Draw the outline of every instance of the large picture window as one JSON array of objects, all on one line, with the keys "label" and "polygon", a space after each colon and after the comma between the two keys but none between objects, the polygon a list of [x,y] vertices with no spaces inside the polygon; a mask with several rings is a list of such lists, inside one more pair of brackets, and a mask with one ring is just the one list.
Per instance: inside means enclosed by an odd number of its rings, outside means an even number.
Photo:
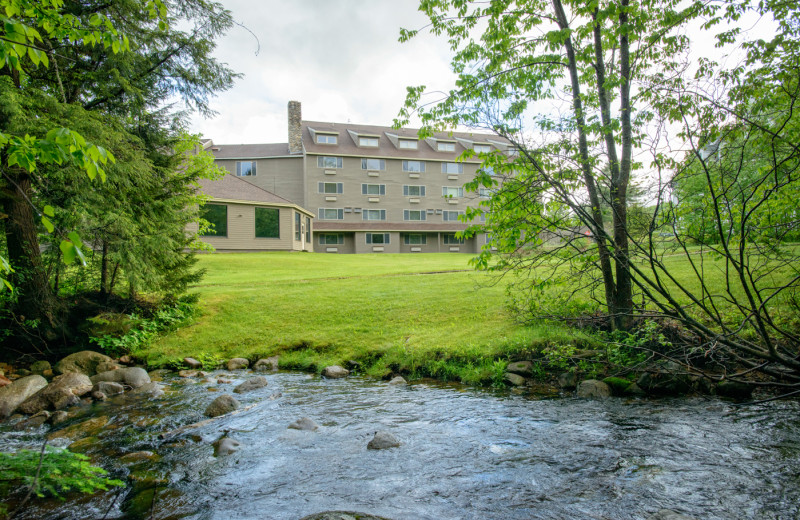
[{"label": "large picture window", "polygon": [[380,209],[364,209],[362,213],[362,220],[386,220],[386,210]]},{"label": "large picture window", "polygon": [[460,198],[464,196],[464,192],[462,187],[455,187],[444,186],[442,189],[442,196],[448,198]]},{"label": "large picture window", "polygon": [[425,210],[409,210],[407,208],[404,212],[404,221],[426,221],[426,214]]},{"label": "large picture window", "polygon": [[343,159],[340,157],[318,156],[317,162],[319,168],[333,169],[342,168],[343,166]]},{"label": "large picture window", "polygon": [[463,165],[460,163],[448,162],[444,162],[440,164],[442,173],[449,174],[459,174],[463,173]]},{"label": "large picture window", "polygon": [[343,209],[339,208],[319,208],[319,216],[320,220],[343,220]]},{"label": "large picture window", "polygon": [[443,221],[459,221],[458,216],[464,214],[464,212],[456,211],[443,211],[442,215],[443,217]]},{"label": "large picture window", "polygon": [[378,170],[382,171],[385,170],[385,160],[381,159],[374,159],[362,158],[362,170]]},{"label": "large picture window", "polygon": [[362,184],[362,195],[385,195],[386,191],[386,184]]},{"label": "large picture window", "polygon": [[403,160],[402,163],[402,168],[404,172],[419,173],[424,173],[426,170],[426,163],[422,161],[408,160]]},{"label": "large picture window", "polygon": [[423,234],[405,234],[404,237],[404,243],[407,245],[426,245],[427,241],[427,235]]},{"label": "large picture window", "polygon": [[256,161],[236,161],[236,176],[244,177],[245,176],[256,176]]},{"label": "large picture window", "polygon": [[366,233],[366,244],[390,244],[390,233]]},{"label": "large picture window", "polygon": [[280,238],[280,219],[279,221],[280,210],[276,208],[271,208],[255,207],[255,236],[258,238]]},{"label": "large picture window", "polygon": [[205,204],[200,210],[200,217],[208,221],[213,227],[202,234],[202,236],[208,236],[227,237],[227,206],[219,204]]},{"label": "large picture window", "polygon": [[426,187],[419,185],[404,185],[403,188],[404,196],[421,197],[426,195]]},{"label": "large picture window", "polygon": [[319,243],[322,245],[337,245],[344,244],[344,234],[319,234]]},{"label": "large picture window", "polygon": [[343,183],[327,182],[318,182],[318,192],[322,194],[343,194]]}]

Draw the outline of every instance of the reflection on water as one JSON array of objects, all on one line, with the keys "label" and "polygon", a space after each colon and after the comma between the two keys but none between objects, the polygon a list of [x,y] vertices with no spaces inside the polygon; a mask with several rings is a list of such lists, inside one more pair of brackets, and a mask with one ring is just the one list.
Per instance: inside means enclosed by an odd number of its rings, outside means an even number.
[{"label": "reflection on water", "polygon": [[[324,510],[355,510],[399,519],[641,519],[664,507],[705,519],[783,519],[800,517],[800,402],[778,402],[741,409],[719,400],[620,400],[537,399],[427,382],[402,388],[367,379],[323,380],[302,373],[267,374],[268,387],[235,397],[251,409],[163,439],[158,434],[204,419],[202,412],[208,403],[249,375],[242,372],[231,377],[233,384],[199,383],[167,379],[173,391],[159,401],[130,401],[126,396],[87,407],[85,416],[108,415],[111,420],[87,453],[116,476],[127,477],[132,484],[122,492],[108,492],[89,499],[39,505],[26,511],[24,518],[106,518],[293,519]],[[3,425],[0,450],[34,446],[43,431],[18,433]],[[388,430],[404,443],[400,448],[369,452],[365,447],[376,430]],[[225,434],[242,443],[239,452],[215,459],[212,443]],[[156,452],[161,460],[122,465],[119,455],[144,450]],[[305,415],[321,425],[316,432],[289,430],[286,426]]]}]

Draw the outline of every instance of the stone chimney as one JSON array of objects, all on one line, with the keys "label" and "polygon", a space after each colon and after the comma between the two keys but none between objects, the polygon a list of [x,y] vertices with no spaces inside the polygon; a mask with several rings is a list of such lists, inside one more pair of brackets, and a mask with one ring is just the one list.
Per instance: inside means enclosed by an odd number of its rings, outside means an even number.
[{"label": "stone chimney", "polygon": [[301,103],[298,101],[289,101],[288,106],[288,148],[290,154],[301,154],[303,151],[302,141],[301,116]]}]

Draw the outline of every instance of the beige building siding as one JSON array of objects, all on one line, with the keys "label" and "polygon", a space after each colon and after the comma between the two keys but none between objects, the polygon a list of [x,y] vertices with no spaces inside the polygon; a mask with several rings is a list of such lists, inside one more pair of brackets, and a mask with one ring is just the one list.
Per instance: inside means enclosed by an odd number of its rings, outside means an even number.
[{"label": "beige building siding", "polygon": [[[400,233],[396,232],[389,232],[390,240],[388,244],[367,244],[366,239],[367,232],[355,232],[355,253],[400,253],[399,237]],[[377,232],[371,232],[369,233],[377,234]]]},{"label": "beige building siding", "polygon": [[[216,236],[205,236],[200,239],[211,245],[218,251],[259,251],[282,250],[300,250],[300,243],[293,240],[293,221],[296,210],[284,207],[279,208],[280,238],[255,238],[255,205],[231,203],[226,203],[228,228],[226,237]],[[193,229],[197,229],[195,224]]]},{"label": "beige building siding", "polygon": [[[255,176],[237,177],[290,201],[298,202],[302,206],[306,189],[303,182],[303,173],[304,163],[303,156],[292,157],[261,159],[251,159],[257,163]],[[232,175],[236,176],[236,159],[216,159],[216,164],[225,169]]]}]

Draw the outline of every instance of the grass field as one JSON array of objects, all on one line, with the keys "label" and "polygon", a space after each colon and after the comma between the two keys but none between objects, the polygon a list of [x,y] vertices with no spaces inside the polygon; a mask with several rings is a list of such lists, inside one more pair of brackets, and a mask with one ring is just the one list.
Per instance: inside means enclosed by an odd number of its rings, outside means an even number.
[{"label": "grass field", "polygon": [[193,290],[199,293],[201,317],[193,324],[161,338],[139,354],[155,366],[187,356],[226,358],[237,356],[250,358],[281,354],[281,367],[318,370],[327,365],[352,360],[360,362],[371,375],[380,376],[396,372],[483,384],[501,377],[506,360],[547,344],[587,344],[591,338],[554,324],[525,327],[516,324],[505,308],[505,285],[492,283],[490,276],[473,271],[468,264],[470,255],[446,254],[408,255],[335,255],[288,253],[203,255],[199,265],[207,269],[206,277]]}]

